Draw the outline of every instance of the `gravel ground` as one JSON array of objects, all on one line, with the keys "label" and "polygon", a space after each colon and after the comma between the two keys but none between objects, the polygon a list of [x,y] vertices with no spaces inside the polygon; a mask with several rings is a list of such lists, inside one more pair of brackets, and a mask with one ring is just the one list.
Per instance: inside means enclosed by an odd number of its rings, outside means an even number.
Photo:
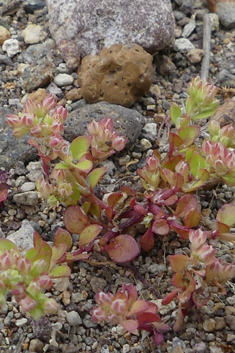
[{"label": "gravel ground", "polygon": [[[49,352],[102,352],[129,352],[210,353],[235,352],[235,284],[231,282],[227,286],[227,295],[223,297],[214,296],[208,303],[199,310],[192,310],[190,316],[186,318],[184,326],[180,333],[168,332],[161,347],[156,347],[146,332],[140,332],[134,335],[127,332],[120,326],[97,325],[92,321],[89,313],[94,304],[94,294],[100,289],[113,292],[124,282],[136,284],[142,298],[156,302],[163,321],[173,327],[176,310],[176,303],[162,307],[160,299],[156,298],[132,272],[115,264],[94,266],[84,262],[74,264],[70,281],[62,280],[57,282],[50,295],[62,305],[57,315],[35,323],[26,315],[22,315],[18,306],[8,302],[0,316],[0,352]],[[107,162],[108,174],[101,183],[100,191],[113,191],[120,185],[138,186],[139,181],[136,175],[136,169],[143,166],[146,155],[158,146],[156,142],[161,134],[160,125],[167,115],[172,101],[182,106],[186,97],[187,82],[201,71],[201,59],[195,51],[188,54],[175,45],[165,49],[154,58],[156,73],[153,84],[147,96],[140,99],[132,108],[139,111],[144,117],[145,125],[138,140],[130,149],[124,151]],[[49,208],[35,190],[35,181],[41,171],[39,162],[35,160],[26,165],[21,162],[9,171],[11,186],[8,199],[0,217],[2,238],[19,231],[31,236],[35,228],[46,241],[52,241],[56,227],[62,224],[63,207]],[[2,15],[1,21],[8,26],[12,37],[20,42],[21,52],[17,54],[7,61],[2,57],[5,53],[0,51],[0,81],[2,88],[0,95],[0,106],[18,112],[26,98],[25,91],[37,89],[35,79],[37,72],[31,73],[31,76],[20,75],[16,68],[20,62],[21,68],[33,59],[29,44],[25,44],[22,31],[29,23],[38,24],[43,28],[44,36],[43,43],[47,51],[52,45],[48,28],[48,19],[46,6],[33,13],[23,2],[15,2],[15,7]],[[234,96],[235,80],[235,30],[225,30],[219,23],[217,15],[213,15],[211,60],[209,75],[209,80],[220,87],[219,98],[223,104],[224,98]],[[167,260],[168,255],[184,252],[188,254],[187,244],[173,234],[166,238],[156,238],[156,245],[152,251],[137,258],[133,263],[146,281],[159,292],[161,299],[168,292],[171,285],[172,271]],[[203,23],[201,13],[202,9],[206,8],[204,1],[196,0],[192,6],[179,7],[179,1],[172,1],[176,22],[176,38],[186,38],[198,49],[202,48]],[[87,103],[79,95],[79,88],[76,82],[77,73],[68,71],[66,81],[61,82],[58,74],[66,70],[62,60],[55,48],[52,48],[50,60],[40,55],[37,62],[39,72],[44,59],[50,61],[49,74],[52,67],[56,68],[54,78],[55,85],[49,85],[57,92],[60,102],[67,105],[69,111]],[[199,191],[202,209],[211,208],[212,219],[220,207],[233,199],[233,189],[223,185],[215,190]],[[219,243],[217,247],[217,256],[229,262],[234,261],[235,252],[234,245],[230,243]],[[31,202],[30,206],[22,203],[22,193],[26,193]],[[107,258],[95,253],[96,260],[107,262]],[[162,154],[166,152],[166,146],[162,143],[159,147]],[[74,250],[78,245],[78,238],[74,235]],[[195,19],[193,28],[191,19]],[[223,89],[224,85],[231,89]],[[148,128],[152,129],[150,135]]]}]

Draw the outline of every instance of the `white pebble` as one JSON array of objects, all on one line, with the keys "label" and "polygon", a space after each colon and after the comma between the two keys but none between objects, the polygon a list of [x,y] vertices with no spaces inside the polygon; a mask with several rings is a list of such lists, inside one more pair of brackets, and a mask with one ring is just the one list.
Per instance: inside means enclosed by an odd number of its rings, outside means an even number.
[{"label": "white pebble", "polygon": [[18,53],[21,52],[20,48],[19,41],[15,39],[7,39],[9,40],[5,40],[2,46],[2,50],[7,52],[7,54],[9,57],[13,57],[14,56]]},{"label": "white pebble", "polygon": [[140,142],[142,150],[145,151],[151,148],[152,146],[151,142],[149,140],[145,139],[141,139]]},{"label": "white pebble", "polygon": [[16,320],[16,324],[15,322],[16,326],[21,327],[25,325],[28,321],[26,318],[23,318]]},{"label": "white pebble", "polygon": [[54,77],[54,82],[57,86],[62,87],[60,86],[65,86],[73,84],[74,80],[74,78],[70,75],[63,73],[59,74]]},{"label": "white pebble", "polygon": [[35,189],[35,182],[25,182],[21,187],[21,191],[24,192],[31,191]]}]

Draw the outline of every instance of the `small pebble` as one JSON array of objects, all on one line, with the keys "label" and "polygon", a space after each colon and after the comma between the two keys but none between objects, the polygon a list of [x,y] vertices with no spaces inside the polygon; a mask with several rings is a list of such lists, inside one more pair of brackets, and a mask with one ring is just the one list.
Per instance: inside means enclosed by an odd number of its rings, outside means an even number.
[{"label": "small pebble", "polygon": [[142,150],[145,151],[151,148],[152,146],[151,142],[149,140],[145,139],[141,139],[140,142]]},{"label": "small pebble", "polygon": [[205,332],[212,332],[216,329],[215,328],[216,323],[214,319],[208,319],[204,321],[203,324],[203,328]]},{"label": "small pebble", "polygon": [[59,74],[54,77],[54,82],[57,86],[62,87],[60,86],[65,86],[72,85],[74,81],[74,78],[70,75],[63,73]]},{"label": "small pebble", "polygon": [[5,40],[2,46],[2,50],[7,52],[7,54],[9,57],[13,57],[14,56],[18,53],[21,52],[20,48],[19,41],[15,39],[9,39]]},{"label": "small pebble", "polygon": [[29,321],[25,318],[21,318],[21,319],[16,320],[16,324],[15,322],[16,326],[21,327],[23,327],[25,325],[27,325],[25,324]]},{"label": "small pebble", "polygon": [[184,38],[178,38],[180,39],[176,39],[173,45],[173,49],[182,53],[187,53],[191,50],[196,48],[194,46],[188,39]]},{"label": "small pebble", "polygon": [[73,326],[81,325],[82,323],[81,317],[79,315],[76,311],[70,311],[72,312],[67,312],[66,314],[66,318],[68,323]]}]

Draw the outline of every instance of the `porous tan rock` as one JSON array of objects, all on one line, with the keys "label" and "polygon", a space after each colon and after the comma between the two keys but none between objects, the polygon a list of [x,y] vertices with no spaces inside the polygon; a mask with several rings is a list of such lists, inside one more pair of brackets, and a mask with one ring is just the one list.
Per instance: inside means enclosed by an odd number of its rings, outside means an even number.
[{"label": "porous tan rock", "polygon": [[10,38],[10,33],[5,27],[1,26],[0,27],[0,44],[1,46],[4,42],[6,40]]},{"label": "porous tan rock", "polygon": [[152,64],[152,56],[139,46],[135,44],[121,45],[123,44],[116,44],[108,48],[102,49],[98,55],[88,55],[82,60],[81,69],[78,81],[82,91],[82,97],[90,103],[102,101],[106,101],[110,103],[129,107],[139,98],[148,92],[154,76],[154,72]]},{"label": "porous tan rock", "polygon": [[202,49],[198,49],[196,48],[191,50],[186,54],[188,55],[186,55],[190,62],[193,64],[201,62],[202,59],[204,55],[204,51]]}]

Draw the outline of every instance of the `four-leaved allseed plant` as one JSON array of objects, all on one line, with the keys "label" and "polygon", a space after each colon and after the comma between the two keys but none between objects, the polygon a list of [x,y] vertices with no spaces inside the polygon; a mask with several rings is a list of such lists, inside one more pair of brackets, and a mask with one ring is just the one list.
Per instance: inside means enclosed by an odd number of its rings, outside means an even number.
[{"label": "four-leaved allseed plant", "polygon": [[[137,171],[143,187],[140,193],[129,187],[125,186],[101,199],[96,192],[96,187],[106,171],[101,162],[125,147],[126,139],[113,131],[113,121],[105,117],[102,121],[92,121],[88,126],[88,134],[76,138],[70,143],[63,138],[63,123],[68,111],[62,107],[55,107],[56,99],[50,96],[38,105],[31,102],[27,103],[22,114],[8,116],[7,123],[12,126],[14,135],[19,137],[28,132],[32,135],[29,142],[37,148],[43,163],[45,173],[37,183],[37,188],[52,206],[60,203],[66,207],[63,218],[65,229],[59,229],[55,237],[55,246],[65,243],[68,250],[72,243],[70,233],[79,235],[78,248],[73,252],[64,251],[60,258],[56,255],[58,269],[73,261],[87,260],[94,251],[105,253],[116,263],[125,264],[135,259],[140,253],[141,249],[146,252],[154,247],[156,237],[166,237],[174,232],[182,239],[189,242],[191,250],[190,256],[183,254],[170,255],[169,261],[174,273],[172,284],[174,288],[163,300],[164,305],[177,298],[179,305],[174,331],[178,331],[183,325],[185,315],[192,306],[199,307],[209,299],[215,289],[224,294],[224,283],[235,276],[234,264],[225,264],[215,256],[215,248],[209,243],[211,239],[235,241],[234,234],[230,233],[230,228],[234,226],[235,221],[233,216],[235,205],[224,205],[218,212],[215,220],[205,220],[205,214],[201,212],[201,206],[196,192],[199,188],[208,187],[214,183],[225,183],[229,186],[235,186],[234,128],[230,125],[221,129],[218,123],[210,122],[208,138],[201,142],[200,138],[201,126],[197,124],[197,120],[207,118],[214,113],[220,102],[215,97],[218,88],[197,77],[188,84],[187,97],[184,111],[174,102],[171,107],[170,117],[174,126],[168,134],[169,148],[164,160],[157,149],[147,158],[145,166]],[[98,307],[92,310],[92,316],[95,322],[107,321],[118,323],[131,332],[140,329],[152,332],[155,344],[161,344],[163,338],[162,334],[169,329],[167,325],[162,324],[157,313],[157,308],[153,303],[138,299],[137,291],[133,285],[125,285],[115,294],[99,292],[96,296]],[[39,299],[37,290],[33,290],[38,277],[29,277],[33,284],[32,291],[29,282],[25,282],[22,290],[25,300],[34,300],[35,307],[28,311],[35,316],[34,310],[46,313],[43,300]],[[47,274],[50,280],[46,286],[46,290],[51,287],[55,269],[48,260]],[[20,291],[13,292],[23,309]],[[50,160],[59,159],[50,174]],[[33,264],[36,260],[30,252],[27,258]],[[132,232],[139,229],[138,237]],[[15,266],[13,259],[9,268]],[[9,257],[8,248],[4,252]],[[52,252],[52,258],[57,253]]]}]

